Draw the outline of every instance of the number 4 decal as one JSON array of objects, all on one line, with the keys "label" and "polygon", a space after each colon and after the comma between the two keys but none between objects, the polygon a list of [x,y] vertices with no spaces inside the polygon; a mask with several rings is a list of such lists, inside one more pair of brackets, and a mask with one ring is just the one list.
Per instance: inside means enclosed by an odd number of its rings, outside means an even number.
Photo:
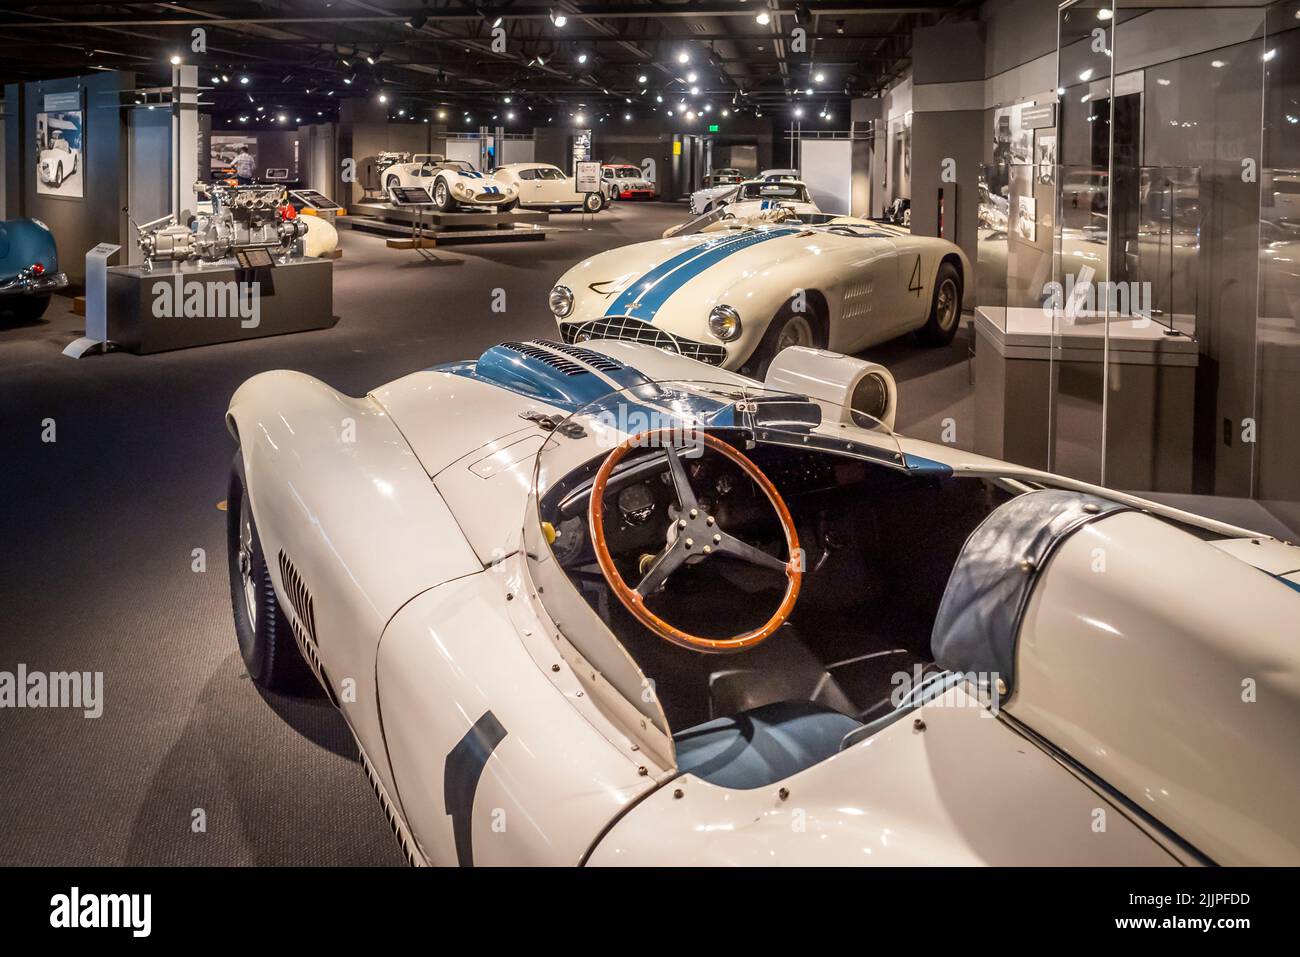
[{"label": "number 4 decal", "polygon": [[918,298],[923,290],[921,280],[921,256],[917,255],[914,267],[909,281],[908,290],[914,292]]}]

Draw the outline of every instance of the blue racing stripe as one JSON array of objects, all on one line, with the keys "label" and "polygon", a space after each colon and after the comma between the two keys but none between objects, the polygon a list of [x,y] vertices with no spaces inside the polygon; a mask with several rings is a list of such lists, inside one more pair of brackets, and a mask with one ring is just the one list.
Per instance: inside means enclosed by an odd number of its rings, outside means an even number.
[{"label": "blue racing stripe", "polygon": [[744,234],[738,241],[710,250],[675,271],[648,291],[632,306],[627,314],[650,323],[666,300],[688,282],[709,268],[736,253],[772,239],[794,235],[799,231],[794,229],[778,229],[769,231]]},{"label": "blue racing stripe", "polygon": [[766,232],[749,232],[696,246],[663,262],[627,287],[606,310],[605,316],[629,316],[650,321],[666,299],[701,272],[734,253],[766,240],[795,234],[798,230],[778,229]]},{"label": "blue racing stripe", "polygon": [[661,263],[628,286],[611,304],[604,315],[608,316],[620,316],[626,314],[625,310],[654,284],[673,270],[710,250],[736,241],[740,237],[729,236],[713,240],[693,246]]}]

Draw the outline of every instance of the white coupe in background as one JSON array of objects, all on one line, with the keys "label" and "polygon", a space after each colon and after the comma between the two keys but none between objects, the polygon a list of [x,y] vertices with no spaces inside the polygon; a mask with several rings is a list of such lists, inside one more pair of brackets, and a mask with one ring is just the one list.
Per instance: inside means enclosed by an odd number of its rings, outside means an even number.
[{"label": "white coupe in background", "polygon": [[779,207],[745,220],[725,217],[724,209],[688,224],[679,235],[605,251],[576,265],[559,278],[548,299],[564,342],[617,338],[644,342],[722,367],[761,375],[778,351],[794,344],[851,353],[914,330],[927,345],[950,343],[961,319],[963,289],[972,288],[972,268],[960,248],[947,240],[915,236],[898,228],[849,217],[812,216],[808,222]]},{"label": "white coupe in background", "polygon": [[604,208],[608,201],[607,188],[603,183],[599,192],[585,193],[578,192],[575,178],[567,176],[560,168],[550,164],[538,163],[518,163],[505,165],[491,169],[490,174],[502,183],[512,185],[517,189],[519,205],[526,208],[548,209],[569,211],[580,210],[594,214]]},{"label": "white coupe in background", "polygon": [[583,347],[542,340],[502,343],[473,360],[415,372],[354,399],[300,372],[263,372],[237,389],[225,418],[236,443],[227,507],[234,631],[250,677],[279,691],[319,681],[354,732],[370,780],[410,863],[456,865],[1293,865],[1299,864],[1300,548],[1086,483],[895,435],[893,380],[883,367],[812,349],[783,351],[759,382],[639,343],[594,341]]},{"label": "white coupe in background", "polygon": [[481,173],[471,163],[431,154],[417,154],[410,162],[394,164],[383,171],[385,190],[397,187],[418,187],[427,188],[436,205],[444,212],[454,211],[458,206],[513,208],[518,198],[518,191],[515,185]]},{"label": "white coupe in background", "polygon": [[59,136],[51,140],[47,148],[39,151],[38,168],[41,181],[47,185],[59,187],[67,177],[78,170],[80,150],[72,147],[68,141]]}]

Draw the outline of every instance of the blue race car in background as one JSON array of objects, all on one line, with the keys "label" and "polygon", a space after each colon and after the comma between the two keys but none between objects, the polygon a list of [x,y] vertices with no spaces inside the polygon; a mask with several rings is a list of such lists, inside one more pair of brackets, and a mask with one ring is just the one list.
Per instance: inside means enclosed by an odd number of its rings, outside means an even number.
[{"label": "blue race car in background", "polygon": [[0,311],[25,321],[32,321],[41,317],[48,306],[52,292],[68,285],[67,276],[58,270],[57,248],[51,230],[42,222],[35,219],[16,219],[0,222]]}]

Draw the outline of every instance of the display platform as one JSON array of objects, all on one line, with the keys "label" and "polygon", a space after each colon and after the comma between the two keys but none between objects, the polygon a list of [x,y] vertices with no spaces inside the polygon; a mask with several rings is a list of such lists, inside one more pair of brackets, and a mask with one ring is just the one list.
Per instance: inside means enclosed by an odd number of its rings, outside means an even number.
[{"label": "display platform", "polygon": [[[1080,321],[1053,339],[1053,321],[1041,308],[977,308],[975,312],[976,347],[975,354],[976,452],[1038,468],[1048,468],[1051,437],[1046,401],[1053,392],[1073,399],[1075,432],[1092,433],[1086,418],[1091,413],[1099,437],[1103,361],[1110,364],[1112,377],[1122,367],[1122,388],[1112,388],[1107,403],[1108,421],[1125,425],[1108,430],[1109,457],[1106,484],[1115,487],[1182,492],[1191,491],[1193,420],[1196,368],[1199,362],[1198,342],[1176,324],[1173,335],[1163,324],[1142,318],[1111,319],[1108,347],[1105,321]],[[1055,385],[1051,370],[1054,349],[1058,371]],[[1059,456],[1054,470],[1070,472]]]},{"label": "display platform", "polygon": [[396,207],[386,202],[363,202],[352,205],[346,224],[349,228],[400,239],[410,239],[418,223],[422,247],[460,243],[542,240],[552,230],[544,226],[550,217],[545,212],[522,210],[501,213],[484,211],[443,213],[428,207],[416,206]]},{"label": "display platform", "polygon": [[172,264],[118,266],[107,268],[107,328],[110,341],[120,348],[140,355],[217,343],[329,328],[334,324],[332,309],[332,260],[305,258],[242,270],[232,262],[203,266]]}]

